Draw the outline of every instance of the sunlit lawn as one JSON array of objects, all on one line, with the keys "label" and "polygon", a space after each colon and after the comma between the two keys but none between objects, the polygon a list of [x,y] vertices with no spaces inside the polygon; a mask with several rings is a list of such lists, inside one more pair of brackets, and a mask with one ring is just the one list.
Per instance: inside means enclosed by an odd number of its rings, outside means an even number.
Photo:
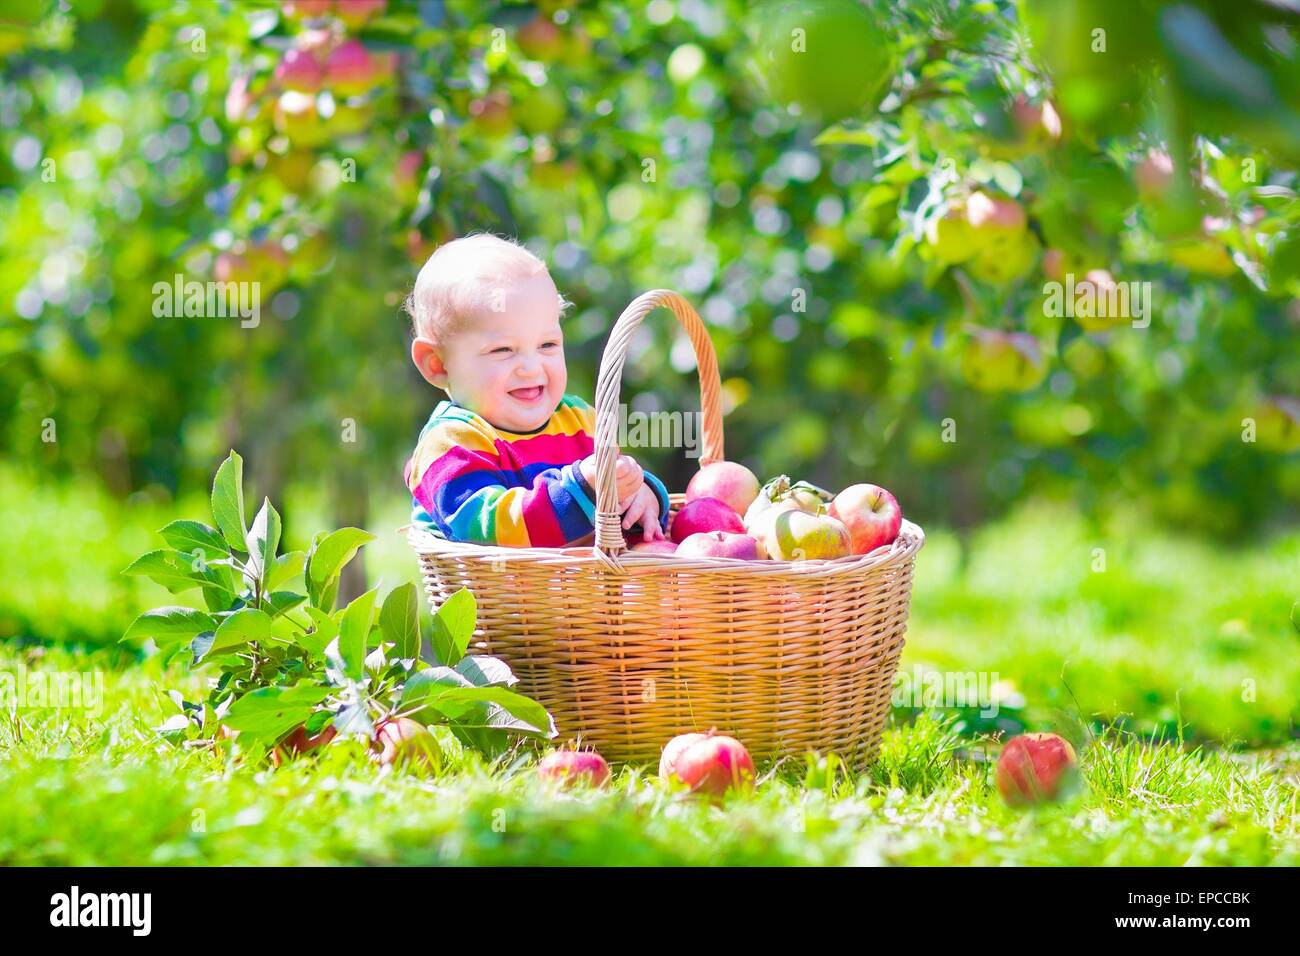
[{"label": "sunlit lawn", "polygon": [[[0,670],[105,671],[104,712],[26,710],[0,720],[0,864],[45,863],[1000,863],[1300,863],[1297,805],[1300,747],[1294,741],[1300,673],[1300,640],[1286,618],[1300,591],[1300,534],[1230,548],[1179,537],[1118,515],[1107,532],[1092,528],[1064,507],[1034,505],[973,536],[963,554],[954,536],[933,531],[918,564],[913,620],[902,666],[979,673],[1002,682],[999,720],[976,722],[972,711],[920,714],[899,708],[877,765],[858,775],[794,760],[765,769],[757,794],[715,808],[666,792],[641,768],[621,768],[608,792],[562,794],[536,782],[527,752],[490,769],[449,743],[450,759],[437,778],[381,771],[344,745],[274,772],[229,763],[212,751],[176,749],[151,731],[172,712],[165,688],[195,688],[198,678],[109,644],[141,608],[174,601],[154,585],[117,576],[133,556],[157,543],[151,532],[175,516],[203,514],[204,502],[117,507],[83,488],[50,486],[3,471],[6,547],[0,550]],[[1005,807],[995,791],[980,732],[1025,726],[1094,736],[1082,755],[1088,787],[1070,803],[1027,813]],[[372,528],[383,535],[367,554],[368,571],[390,585],[414,574],[413,561],[393,529],[405,519],[396,499]],[[301,546],[326,519],[292,498],[286,512],[291,546]]]}]

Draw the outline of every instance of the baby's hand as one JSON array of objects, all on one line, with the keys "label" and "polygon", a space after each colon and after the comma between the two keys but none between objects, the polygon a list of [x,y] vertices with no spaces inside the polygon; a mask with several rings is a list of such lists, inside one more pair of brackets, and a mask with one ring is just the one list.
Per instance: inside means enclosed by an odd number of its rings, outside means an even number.
[{"label": "baby's hand", "polygon": [[643,483],[641,487],[632,497],[623,515],[622,527],[626,531],[639,522],[643,530],[643,540],[648,541],[660,540],[665,537],[659,522],[659,501],[653,489]]},{"label": "baby's hand", "polygon": [[[644,485],[644,474],[638,463],[631,456],[619,454],[616,463],[616,487],[620,510],[624,510],[631,497]],[[596,488],[596,477],[595,456],[591,455],[582,461],[579,467],[584,477],[592,487]]]}]

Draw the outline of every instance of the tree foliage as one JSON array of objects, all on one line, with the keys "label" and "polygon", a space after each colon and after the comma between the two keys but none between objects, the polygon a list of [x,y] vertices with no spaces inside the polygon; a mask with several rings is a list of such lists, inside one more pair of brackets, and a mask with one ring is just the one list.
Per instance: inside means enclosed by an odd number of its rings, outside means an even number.
[{"label": "tree foliage", "polygon": [[[710,326],[722,370],[729,454],[767,475],[785,472],[832,488],[867,479],[891,486],[909,512],[968,526],[1031,491],[1140,499],[1171,520],[1224,530],[1300,502],[1300,330],[1299,18],[1289,4],[1107,0],[951,3],[932,0],[862,7],[879,34],[859,61],[837,56],[806,77],[772,76],[788,26],[815,45],[846,13],[832,0],[753,6],[736,0],[521,4],[500,2],[176,3],[163,0],[10,3],[0,26],[0,276],[3,438],[7,453],[73,474],[93,468],[117,491],[201,482],[231,445],[242,447],[272,495],[288,478],[333,486],[341,523],[364,522],[366,489],[400,489],[400,465],[437,396],[410,368],[400,302],[428,251],[451,236],[484,229],[520,236],[546,258],[572,309],[566,330],[572,389],[591,394],[602,341],[625,304],[646,288],[673,287],[692,299]],[[696,408],[691,350],[665,313],[647,321],[626,369],[623,397],[639,410]],[[1045,284],[1056,275],[1151,284],[1149,326],[1053,313]],[[259,281],[262,319],[156,316],[157,286],[175,277]],[[694,466],[679,449],[633,450],[679,489]],[[857,71],[889,71],[877,98],[829,97]]]}]

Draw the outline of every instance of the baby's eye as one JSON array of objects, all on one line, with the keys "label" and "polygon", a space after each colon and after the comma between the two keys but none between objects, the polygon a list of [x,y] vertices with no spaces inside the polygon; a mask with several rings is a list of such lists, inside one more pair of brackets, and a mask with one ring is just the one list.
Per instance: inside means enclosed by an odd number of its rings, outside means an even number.
[{"label": "baby's eye", "polygon": [[508,354],[513,350],[509,347],[501,346],[491,350],[491,354]]},{"label": "baby's eye", "polygon": [[553,341],[549,342],[545,342],[541,347],[545,349],[558,348],[560,343]]}]

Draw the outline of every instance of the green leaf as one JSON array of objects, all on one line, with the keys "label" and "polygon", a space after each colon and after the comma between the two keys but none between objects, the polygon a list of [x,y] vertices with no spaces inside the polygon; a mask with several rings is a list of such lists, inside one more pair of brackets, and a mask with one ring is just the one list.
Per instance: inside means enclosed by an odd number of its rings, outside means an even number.
[{"label": "green leaf", "polygon": [[367,640],[372,624],[374,603],[377,592],[377,587],[359,596],[349,604],[343,612],[339,625],[339,654],[343,662],[345,675],[353,680],[360,680],[364,675]]},{"label": "green leaf", "polygon": [[475,655],[465,657],[457,663],[453,669],[464,676],[475,686],[496,686],[509,687],[518,683],[518,679],[507,664],[499,658],[486,655]]},{"label": "green leaf", "polygon": [[364,706],[357,704],[351,704],[342,707],[334,718],[333,725],[339,735],[344,736],[356,735],[369,739],[374,738],[374,725]]},{"label": "green leaf", "polygon": [[1290,619],[1297,632],[1300,632],[1300,601],[1297,601],[1291,610]]},{"label": "green leaf", "polygon": [[296,607],[306,600],[306,596],[288,591],[276,591],[266,595],[265,600],[270,610],[270,616],[274,618],[282,615]]},{"label": "green leaf", "polygon": [[873,146],[879,142],[879,134],[869,129],[849,129],[839,125],[833,125],[822,131],[813,141],[813,145],[817,146],[830,145],[850,145]]},{"label": "green leaf", "polygon": [[[452,690],[469,688],[473,686],[467,678],[451,668],[443,666],[435,666],[421,669],[409,676],[405,682],[399,704],[400,710],[422,710],[430,706],[444,694]],[[461,711],[469,708],[462,706]]]},{"label": "green leaf", "polygon": [[1018,196],[1023,186],[1023,177],[1017,168],[1005,162],[997,162],[993,169],[993,178],[995,183],[1005,192],[1011,196]]},{"label": "green leaf", "polygon": [[262,590],[270,590],[265,580],[266,570],[274,565],[281,532],[281,522],[280,517],[270,502],[269,498],[265,498],[246,536],[246,546],[249,556],[248,566],[250,571],[262,584]]},{"label": "green leaf", "polygon": [[243,608],[225,618],[217,628],[213,639],[201,655],[196,652],[195,664],[211,655],[222,653],[250,642],[268,640],[273,637],[271,618],[264,612],[255,608]]},{"label": "green leaf", "polygon": [[311,605],[307,605],[305,609],[314,626],[312,633],[303,633],[298,640],[299,644],[308,650],[315,657],[323,656],[327,647],[335,640],[339,631],[338,624],[331,615]]},{"label": "green leaf", "polygon": [[524,722],[537,733],[548,737],[555,736],[556,732],[550,715],[541,704],[525,696],[503,688],[495,687],[449,687],[429,701],[429,705],[453,717],[463,715],[464,707],[454,714],[450,711],[461,703],[473,701],[485,701],[497,704],[513,716]]},{"label": "green leaf", "polygon": [[182,606],[165,606],[146,611],[138,616],[127,629],[121,640],[152,638],[161,650],[172,645],[188,643],[200,632],[215,629],[216,623],[212,616],[199,610]]},{"label": "green leaf", "polygon": [[354,557],[361,546],[374,539],[373,535],[361,529],[348,527],[317,537],[307,558],[305,574],[309,597],[311,603],[328,611],[333,609],[333,594],[330,588],[344,566]]},{"label": "green leaf", "polygon": [[406,659],[419,657],[421,638],[419,621],[417,589],[411,581],[392,589],[386,597],[379,615],[379,624],[385,640],[393,642],[399,657]]},{"label": "green leaf", "polygon": [[274,742],[287,732],[305,722],[317,705],[329,695],[330,688],[316,684],[306,683],[290,687],[265,687],[247,693],[233,703],[223,719],[226,724],[257,741]]},{"label": "green leaf", "polygon": [[473,634],[476,623],[476,602],[472,592],[462,587],[445,600],[434,615],[432,642],[435,655],[440,662],[450,666],[458,662],[465,654]]},{"label": "green leaf", "polygon": [[179,593],[196,587],[214,584],[214,572],[193,570],[193,561],[189,555],[170,549],[161,549],[146,553],[138,558],[122,571],[123,574],[145,576],[166,588],[171,594]]},{"label": "green leaf", "polygon": [[243,470],[241,457],[232,450],[227,458],[218,469],[212,486],[211,505],[214,519],[229,546],[242,551],[246,545],[246,525],[242,482]]},{"label": "green leaf", "polygon": [[306,552],[298,550],[286,553],[277,557],[265,578],[264,590],[273,591],[294,578],[302,572],[306,556]]},{"label": "green leaf", "polygon": [[229,552],[219,531],[201,522],[186,519],[174,520],[159,531],[166,542],[172,549],[192,555],[196,549],[201,551],[205,557],[214,559]]}]

